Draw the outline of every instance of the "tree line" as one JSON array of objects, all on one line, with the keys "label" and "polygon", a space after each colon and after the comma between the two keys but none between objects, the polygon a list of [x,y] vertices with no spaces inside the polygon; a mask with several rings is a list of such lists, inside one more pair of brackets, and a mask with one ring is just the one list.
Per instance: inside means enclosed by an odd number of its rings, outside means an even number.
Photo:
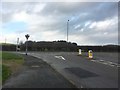
[{"label": "tree line", "polygon": [[95,52],[119,52],[120,50],[120,46],[116,45],[106,45],[102,46],[78,46],[78,48],[82,49],[82,51],[88,52],[86,51],[91,50]]},{"label": "tree line", "polygon": [[[26,43],[27,43],[28,47],[28,51],[70,51],[75,52],[79,50],[77,49],[82,49],[82,51],[87,52],[89,51],[87,50],[92,50],[98,52],[115,52],[120,51],[119,49],[120,49],[118,45],[112,45],[96,46],[78,46],[77,43],[73,43],[64,41],[65,40],[62,40],[58,41],[50,41],[52,42],[48,41],[37,41],[39,42],[31,41],[27,41],[27,42],[23,43],[21,42],[18,46],[19,49],[20,47],[20,51],[25,51],[26,49]],[[6,44],[2,45],[2,51],[16,51],[16,45],[14,44]]]},{"label": "tree line", "polygon": [[68,42],[68,43],[65,41],[58,41],[48,42],[44,41],[38,42],[32,41],[28,41],[28,42],[23,43],[25,44],[20,45],[21,50],[24,51],[26,47],[26,43],[28,44],[28,50],[31,51],[76,51],[77,47],[77,44],[75,43]]}]

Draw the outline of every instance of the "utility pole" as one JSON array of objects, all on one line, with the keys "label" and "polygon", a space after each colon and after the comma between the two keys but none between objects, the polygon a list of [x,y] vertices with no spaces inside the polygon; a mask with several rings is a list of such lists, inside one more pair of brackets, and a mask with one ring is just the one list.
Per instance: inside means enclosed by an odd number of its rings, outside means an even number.
[{"label": "utility pole", "polygon": [[30,38],[29,34],[27,34],[25,35],[26,39],[26,56],[27,54],[27,49],[28,45],[27,47],[28,41],[29,36]]}]

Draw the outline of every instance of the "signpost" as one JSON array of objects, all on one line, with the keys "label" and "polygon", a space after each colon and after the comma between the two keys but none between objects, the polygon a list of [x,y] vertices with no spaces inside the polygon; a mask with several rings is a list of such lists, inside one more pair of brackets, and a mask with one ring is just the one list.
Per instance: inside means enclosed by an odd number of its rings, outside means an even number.
[{"label": "signpost", "polygon": [[25,35],[26,39],[26,56],[27,54],[28,49],[27,51],[28,44],[27,46],[28,42],[28,38],[31,36],[28,34]]},{"label": "signpost", "polygon": [[18,48],[19,44],[19,38],[17,38],[16,50],[16,52],[20,50],[20,48]]}]

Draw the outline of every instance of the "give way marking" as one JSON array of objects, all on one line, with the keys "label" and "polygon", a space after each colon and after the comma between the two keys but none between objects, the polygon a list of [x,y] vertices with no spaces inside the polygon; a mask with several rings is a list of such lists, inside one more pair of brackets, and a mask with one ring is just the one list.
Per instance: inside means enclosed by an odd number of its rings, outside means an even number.
[{"label": "give way marking", "polygon": [[53,56],[56,58],[64,60],[66,59],[62,56]]}]

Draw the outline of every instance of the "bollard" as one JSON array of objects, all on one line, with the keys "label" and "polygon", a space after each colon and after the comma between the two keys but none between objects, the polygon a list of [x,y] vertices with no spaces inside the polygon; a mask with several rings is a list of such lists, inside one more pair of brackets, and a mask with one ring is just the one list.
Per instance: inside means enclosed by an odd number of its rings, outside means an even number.
[{"label": "bollard", "polygon": [[80,48],[79,51],[79,55],[82,55],[82,52]]},{"label": "bollard", "polygon": [[90,50],[88,52],[89,59],[92,59],[93,57],[93,52],[94,51]]}]

